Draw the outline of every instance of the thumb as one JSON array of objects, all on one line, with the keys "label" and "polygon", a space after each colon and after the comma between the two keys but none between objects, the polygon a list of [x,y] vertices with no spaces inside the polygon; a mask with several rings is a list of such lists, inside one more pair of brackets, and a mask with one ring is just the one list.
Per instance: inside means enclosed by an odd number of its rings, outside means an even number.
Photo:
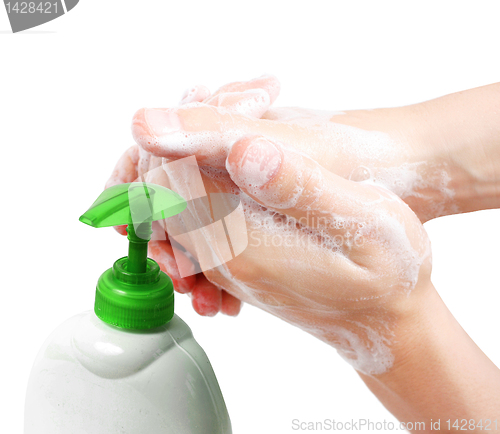
[{"label": "thumb", "polygon": [[[236,142],[230,151],[225,165],[231,178],[240,189],[260,204],[289,218],[279,223],[303,232],[313,240],[314,244],[340,254],[334,260],[348,260],[350,275],[349,279],[370,279],[372,286],[374,277],[380,289],[396,288],[403,289],[406,294],[418,283],[421,270],[430,275],[430,247],[425,230],[415,214],[399,197],[383,188],[344,179],[326,170],[314,160],[295,150],[277,142],[273,142],[263,137],[247,137]],[[386,275],[394,276],[395,280],[387,281]]]},{"label": "thumb", "polygon": [[341,235],[372,219],[371,205],[380,200],[382,193],[377,189],[342,178],[326,170],[315,161],[294,149],[260,136],[244,138],[235,143],[229,153],[226,163],[227,172],[238,187],[259,203],[280,213],[293,218],[306,227],[318,228],[331,235]]}]

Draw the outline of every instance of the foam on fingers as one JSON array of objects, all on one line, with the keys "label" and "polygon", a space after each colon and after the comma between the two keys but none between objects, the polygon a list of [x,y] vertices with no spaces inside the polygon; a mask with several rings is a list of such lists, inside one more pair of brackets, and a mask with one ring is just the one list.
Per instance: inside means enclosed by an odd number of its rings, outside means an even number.
[{"label": "foam on fingers", "polygon": [[181,99],[180,104],[182,105],[194,102],[202,102],[210,96],[210,92],[208,88],[203,85],[195,85],[185,91]]},{"label": "foam on fingers", "polygon": [[[233,191],[221,171],[225,167],[242,191],[240,195],[249,237],[248,247],[241,256],[212,268],[209,275],[215,286],[198,274],[195,284],[190,286],[193,307],[200,315],[213,316],[219,311],[231,315],[238,314],[241,303],[233,294],[311,333],[338,349],[340,354],[359,371],[371,375],[382,373],[391,368],[391,321],[387,320],[378,300],[403,299],[415,289],[428,251],[428,241],[424,231],[397,197],[376,184],[374,164],[392,166],[395,145],[386,134],[330,123],[330,114],[304,113],[289,112],[287,120],[258,120],[236,113],[235,104],[252,94],[238,83],[221,90],[207,103],[192,103],[180,108],[138,112],[134,135],[148,151],[172,160],[195,154],[198,162],[211,167],[201,169],[206,191]],[[349,310],[362,311],[368,306],[374,317],[373,321],[347,325]],[[262,140],[254,150],[242,145],[255,133],[278,140],[278,155],[272,151],[276,144]],[[190,240],[207,247],[206,254],[216,253],[209,231],[200,231],[201,240]],[[350,181],[330,173],[336,166],[327,166],[328,155],[340,165],[346,166],[344,177],[352,176]],[[188,210],[193,221],[204,221],[204,209],[193,204]],[[169,175],[171,188],[192,188],[182,177],[175,179]],[[287,177],[278,177],[284,163],[294,166]],[[308,225],[299,220],[301,215],[321,217]],[[317,153],[321,145],[330,152]],[[167,258],[162,259],[166,271],[169,267]],[[368,168],[360,167],[359,160],[365,161]],[[290,300],[301,302],[299,310]],[[397,193],[404,197],[406,190],[399,189]],[[257,130],[267,124],[267,131]],[[241,168],[248,163],[246,174]],[[339,304],[345,307],[340,313]]]},{"label": "foam on fingers", "polygon": [[269,94],[265,91],[261,89],[251,89],[241,92],[234,92],[220,93],[209,98],[204,103],[218,107],[223,107],[227,110],[234,113],[245,115],[250,117],[259,118],[267,111],[271,104]]},{"label": "foam on fingers", "polygon": [[236,82],[230,83],[223,86],[216,91],[213,95],[217,95],[221,93],[236,92],[242,92],[253,89],[261,89],[265,91],[269,96],[271,105],[276,100],[279,94],[280,90],[280,84],[278,79],[272,75],[266,74],[248,81]]},{"label": "foam on fingers", "polygon": [[[233,181],[245,192],[261,204],[287,216],[287,222],[308,230],[314,236],[321,240],[321,246],[342,255],[355,263],[371,270],[374,263],[384,264],[384,268],[374,267],[372,276],[383,281],[385,269],[389,276],[397,276],[390,284],[386,282],[386,292],[399,291],[410,293],[417,284],[420,267],[429,256],[430,249],[427,236],[416,217],[402,201],[387,190],[346,180],[327,171],[311,159],[281,145],[260,137],[242,139],[234,145],[227,159],[226,167]],[[388,254],[379,255],[374,261],[373,252],[381,249],[376,246],[386,246]]]},{"label": "foam on fingers", "polygon": [[298,219],[324,216],[326,212],[330,217],[333,210],[342,217],[352,217],[362,214],[363,207],[360,202],[370,202],[379,199],[379,195],[353,182],[344,179],[335,175],[321,167],[318,163],[294,149],[285,147],[284,145],[266,138],[257,136],[245,138],[235,143],[227,159],[226,167],[233,181],[243,190],[264,205],[275,209],[285,214]]},{"label": "foam on fingers", "polygon": [[196,155],[199,163],[223,168],[229,147],[239,138],[245,135],[248,126],[244,117],[232,114],[224,108],[197,103],[193,103],[176,109],[140,109],[133,118],[132,131],[135,140],[142,148],[156,156],[175,159]]}]

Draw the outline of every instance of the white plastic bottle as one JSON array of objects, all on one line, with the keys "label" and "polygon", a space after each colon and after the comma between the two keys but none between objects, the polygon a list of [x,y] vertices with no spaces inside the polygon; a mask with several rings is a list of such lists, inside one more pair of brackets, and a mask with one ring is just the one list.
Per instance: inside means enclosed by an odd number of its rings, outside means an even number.
[{"label": "white plastic bottle", "polygon": [[[100,277],[97,285],[95,309],[78,315],[66,321],[52,333],[42,347],[35,361],[28,384],[25,408],[25,434],[188,434],[228,434],[232,432],[229,416],[213,370],[205,353],[194,339],[190,329],[173,311],[173,287],[171,279],[161,271],[155,261],[147,258],[147,243],[151,234],[151,221],[156,219],[155,210],[161,209],[161,219],[180,212],[186,207],[182,198],[164,187],[142,183],[119,185],[106,190],[80,220],[95,227],[110,226],[128,223],[129,256],[120,259]],[[147,203],[150,209],[149,220],[131,223],[130,208],[135,205],[136,209]],[[145,190],[147,198],[142,197]]]}]

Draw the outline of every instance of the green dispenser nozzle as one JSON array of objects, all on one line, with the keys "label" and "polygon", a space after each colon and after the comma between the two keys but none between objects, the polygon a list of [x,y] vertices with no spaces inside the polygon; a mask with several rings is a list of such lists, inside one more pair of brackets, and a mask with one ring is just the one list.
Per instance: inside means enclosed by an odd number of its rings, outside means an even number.
[{"label": "green dispenser nozzle", "polygon": [[173,285],[171,279],[161,270],[156,262],[147,256],[147,247],[152,234],[152,222],[164,219],[180,213],[186,208],[187,203],[179,194],[159,185],[142,182],[136,182],[117,185],[106,189],[93,204],[80,218],[81,222],[96,228],[123,225],[127,225],[129,244],[128,256],[118,259],[111,268],[105,271],[98,280],[94,310],[97,316],[106,323],[128,329],[149,329],[163,325],[172,319],[174,312]]}]

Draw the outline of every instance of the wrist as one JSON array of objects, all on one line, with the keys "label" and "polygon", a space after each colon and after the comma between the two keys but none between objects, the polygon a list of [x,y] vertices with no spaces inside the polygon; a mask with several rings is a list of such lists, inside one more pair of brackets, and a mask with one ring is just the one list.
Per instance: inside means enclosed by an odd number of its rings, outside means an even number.
[{"label": "wrist", "polygon": [[338,351],[338,353],[360,373],[372,376],[376,376],[390,372],[405,364],[407,359],[412,356],[406,352],[411,348],[411,342],[414,334],[422,334],[419,330],[422,315],[421,306],[429,304],[425,300],[432,297],[430,292],[435,291],[428,277],[421,280],[408,296],[406,293],[393,294],[385,299],[378,299],[376,304],[369,303],[363,307],[353,309],[341,315],[336,314],[328,323],[327,327],[321,329],[319,338],[325,340]]},{"label": "wrist", "polygon": [[432,187],[424,193],[423,202],[427,201],[428,209],[434,208],[434,212],[429,214],[427,219],[443,215],[500,207],[500,124],[497,113],[500,109],[500,85],[491,85],[450,95],[404,108],[411,116],[413,120],[412,147],[417,160],[424,162],[430,178],[435,178]]},{"label": "wrist", "polygon": [[429,281],[429,286],[418,294],[414,304],[393,328],[394,335],[392,348],[394,363],[391,369],[381,375],[371,376],[360,374],[363,380],[389,410],[401,421],[420,420],[428,425],[431,419],[494,419],[500,417],[500,371],[481,351],[459,325]]}]

